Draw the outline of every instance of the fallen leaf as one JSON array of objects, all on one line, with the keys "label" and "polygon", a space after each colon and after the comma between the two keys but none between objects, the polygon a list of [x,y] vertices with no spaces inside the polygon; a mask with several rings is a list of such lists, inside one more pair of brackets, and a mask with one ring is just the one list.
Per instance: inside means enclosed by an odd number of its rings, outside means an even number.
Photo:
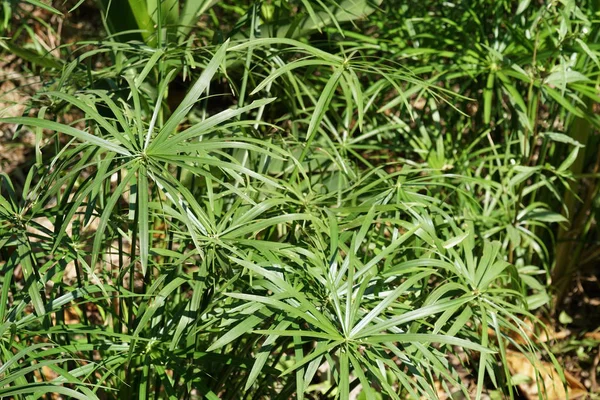
[{"label": "fallen leaf", "polygon": [[[518,385],[521,394],[529,400],[536,400],[540,398],[539,391],[542,390],[541,397],[547,400],[563,400],[567,398],[567,393],[569,399],[580,399],[586,396],[587,392],[583,384],[572,375],[566,371],[564,372],[567,383],[566,391],[559,374],[552,363],[539,360],[535,360],[535,367],[527,357],[519,352],[507,350],[507,360],[509,369],[515,380],[521,380],[518,378],[525,378]],[[541,379],[539,387],[537,381],[538,375]]]},{"label": "fallen leaf", "polygon": [[585,334],[584,333],[584,337],[587,339],[590,339],[596,341],[600,341],[600,332],[596,331],[597,332],[589,332]]}]

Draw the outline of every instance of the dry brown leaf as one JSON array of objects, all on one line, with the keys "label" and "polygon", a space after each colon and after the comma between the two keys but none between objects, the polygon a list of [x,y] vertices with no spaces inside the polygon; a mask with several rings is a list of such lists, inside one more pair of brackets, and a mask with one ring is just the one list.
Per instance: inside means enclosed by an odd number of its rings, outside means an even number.
[{"label": "dry brown leaf", "polygon": [[[512,375],[521,375],[527,377],[528,381],[518,385],[521,392],[527,399],[534,400],[538,399],[539,390],[543,390],[543,398],[547,400],[565,400],[568,392],[568,399],[583,399],[587,394],[585,387],[572,375],[566,371],[564,371],[567,382],[567,390],[566,392],[559,375],[552,363],[536,360],[536,368],[534,367],[528,358],[521,353],[508,350],[507,355],[508,366]],[[540,384],[539,388],[536,382],[536,369],[543,380]]]},{"label": "dry brown leaf", "polygon": [[[540,320],[544,324],[542,325],[535,326],[533,322],[527,318],[522,321],[525,325],[523,329],[529,340],[535,343],[545,343],[552,340],[560,340],[567,337],[572,333],[567,328],[560,331],[556,331],[550,327],[555,325],[549,321]],[[527,341],[520,335],[516,334],[515,332],[511,332],[510,336],[519,344],[526,344]],[[545,326],[550,329],[541,329]]]},{"label": "dry brown leaf", "polygon": [[600,341],[600,332],[589,332],[584,335],[584,338],[589,339],[596,341]]}]

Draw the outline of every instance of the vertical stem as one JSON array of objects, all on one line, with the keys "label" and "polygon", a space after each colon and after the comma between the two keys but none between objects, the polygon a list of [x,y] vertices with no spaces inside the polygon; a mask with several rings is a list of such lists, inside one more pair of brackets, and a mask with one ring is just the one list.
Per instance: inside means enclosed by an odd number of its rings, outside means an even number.
[{"label": "vertical stem", "polygon": [[[75,259],[74,262],[76,272],[76,276],[78,285],[79,288],[83,288],[81,273],[80,269],[80,265],[77,259]],[[85,323],[86,327],[90,327],[90,326],[85,307],[87,306],[87,303],[83,303],[83,307],[82,311],[84,323]],[[86,333],[86,339],[88,344],[92,343],[90,333]],[[88,354],[88,356],[92,361],[93,359],[93,355],[91,350]]]},{"label": "vertical stem", "polygon": [[[135,206],[133,223],[131,225],[132,236],[130,254],[129,279],[129,288],[130,294],[127,300],[129,310],[127,322],[126,324],[128,333],[133,332],[135,328],[133,318],[134,320],[134,299],[135,269],[136,246],[137,238],[139,204],[136,200]],[[133,391],[138,383],[137,375],[133,369],[135,361],[134,361],[133,357],[127,364],[124,370],[125,376],[124,382],[129,383],[123,385],[127,394],[127,398],[133,398],[134,393]],[[130,344],[136,341],[134,339]]]},{"label": "vertical stem", "polygon": [[133,295],[135,288],[135,266],[137,235],[137,230],[139,214],[139,205],[136,200],[134,214],[134,219],[132,225],[131,224],[132,236],[130,257],[129,280],[129,290],[131,293],[129,300],[129,309],[128,326],[128,330],[133,330],[133,317],[134,319],[133,310],[134,297]]},{"label": "vertical stem", "polygon": [[[539,106],[539,94],[533,99],[534,94],[533,92],[535,80],[537,77],[537,54],[539,42],[540,31],[538,28],[535,38],[531,64],[532,70],[532,74],[527,93],[527,103],[529,122],[533,131],[533,140],[529,143],[530,128],[526,126],[524,133],[523,144],[524,148],[522,160],[525,165],[529,165],[532,160],[534,146],[537,139],[537,126]],[[518,195],[514,207],[514,214],[512,224],[514,227],[517,223],[517,221],[526,181],[520,184],[517,191]],[[511,241],[509,246],[508,261],[514,264],[514,247]]]},{"label": "vertical stem", "polygon": [[[122,327],[123,318],[122,313],[123,307],[121,293],[122,282],[121,275],[123,271],[124,264],[124,260],[123,239],[122,235],[118,235],[118,264],[116,274],[114,272],[116,288],[116,298],[113,300],[115,309],[116,322],[113,329],[118,333],[122,333]],[[122,177],[121,170],[117,170],[117,185],[120,185]],[[116,206],[118,214],[121,215],[122,209],[120,202],[118,201]]]},{"label": "vertical stem", "polygon": [[[243,76],[242,81],[238,103],[238,107],[243,107],[246,95],[249,72],[251,65],[251,61],[253,53],[253,46],[250,46],[246,55],[245,67]],[[253,40],[255,36],[255,29],[256,13],[257,4],[256,2],[252,5],[251,12],[251,25],[249,41]]]}]

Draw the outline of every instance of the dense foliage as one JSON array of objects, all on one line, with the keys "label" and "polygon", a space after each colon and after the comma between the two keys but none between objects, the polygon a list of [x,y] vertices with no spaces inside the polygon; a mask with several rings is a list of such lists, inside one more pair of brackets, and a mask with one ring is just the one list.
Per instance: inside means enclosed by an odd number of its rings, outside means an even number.
[{"label": "dense foliage", "polygon": [[[0,398],[32,398],[51,393],[74,398],[264,399],[313,398],[433,398],[458,391],[478,400],[485,393],[514,398],[516,381],[506,359],[509,350],[524,354],[536,368],[543,359],[563,372],[544,340],[539,315],[559,309],[577,270],[597,261],[598,149],[600,62],[599,1],[373,1],[359,0],[185,1],[53,2],[3,0],[0,47],[20,60],[21,73],[41,78],[43,85],[28,101],[22,115],[3,119],[3,128],[35,137],[32,154],[21,175],[3,174],[0,201],[1,288],[0,299]],[[32,27],[41,21],[56,36],[50,17],[67,19],[76,14],[105,31],[48,50]]]}]

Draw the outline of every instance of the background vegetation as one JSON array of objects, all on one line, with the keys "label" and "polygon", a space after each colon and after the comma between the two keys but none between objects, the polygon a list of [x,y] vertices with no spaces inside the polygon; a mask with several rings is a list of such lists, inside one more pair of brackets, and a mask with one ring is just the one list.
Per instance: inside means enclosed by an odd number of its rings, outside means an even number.
[{"label": "background vegetation", "polygon": [[65,1],[1,0],[0,43],[3,67],[0,216],[0,398],[278,399],[537,398],[598,397],[599,292],[599,170],[600,2],[596,0],[455,1],[299,0],[242,1],[192,0]]}]

